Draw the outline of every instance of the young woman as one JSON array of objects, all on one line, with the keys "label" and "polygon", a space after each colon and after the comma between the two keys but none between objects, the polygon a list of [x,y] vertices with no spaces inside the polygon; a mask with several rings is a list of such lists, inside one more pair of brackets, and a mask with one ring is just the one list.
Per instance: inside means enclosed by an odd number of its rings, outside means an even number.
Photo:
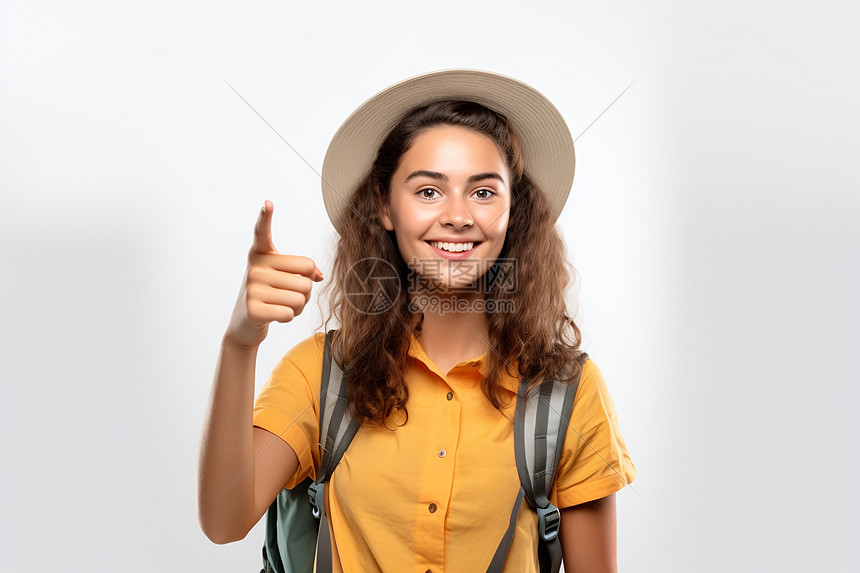
[{"label": "young woman", "polygon": [[[340,235],[329,292],[332,315],[339,323],[332,347],[336,362],[349,372],[349,411],[362,425],[328,483],[327,503],[335,571],[485,571],[510,520],[510,508],[520,484],[514,460],[513,419],[518,383],[580,378],[550,501],[561,510],[560,538],[567,573],[616,571],[616,519],[614,493],[633,480],[636,471],[625,446],[606,384],[597,366],[580,348],[580,330],[567,312],[564,297],[572,269],[554,224],[570,191],[574,168],[573,143],[563,118],[546,98],[529,86],[505,76],[471,70],[448,70],[411,78],[375,95],[351,115],[333,138],[322,171],[325,208]],[[271,238],[272,203],[266,201],[257,220],[244,283],[223,340],[200,455],[199,512],[202,529],[214,543],[243,539],[284,487],[291,488],[319,470],[318,419],[324,331],[306,338],[285,354],[254,402],[255,356],[271,322],[289,322],[304,309],[323,273],[310,258],[278,253]],[[504,571],[539,571],[537,515],[523,501]]]}]

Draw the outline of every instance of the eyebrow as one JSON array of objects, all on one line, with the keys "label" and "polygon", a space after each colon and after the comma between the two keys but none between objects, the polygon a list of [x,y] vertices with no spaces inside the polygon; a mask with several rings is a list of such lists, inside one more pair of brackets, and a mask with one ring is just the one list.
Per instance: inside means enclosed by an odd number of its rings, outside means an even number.
[{"label": "eyebrow", "polygon": [[[423,176],[446,182],[448,181],[448,177],[443,173],[424,170],[417,170],[410,174],[405,180],[405,183],[416,177]],[[467,185],[485,179],[496,179],[503,183],[504,183],[504,179],[498,174],[494,172],[487,172],[470,176],[467,180]]]}]

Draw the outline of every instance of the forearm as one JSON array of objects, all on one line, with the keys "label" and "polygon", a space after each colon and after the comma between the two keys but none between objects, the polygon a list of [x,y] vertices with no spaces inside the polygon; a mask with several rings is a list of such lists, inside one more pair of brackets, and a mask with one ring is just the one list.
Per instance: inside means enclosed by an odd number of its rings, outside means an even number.
[{"label": "forearm", "polygon": [[254,515],[255,476],[253,463],[254,453],[252,412],[254,396],[254,383],[257,347],[246,347],[233,344],[225,337],[222,343],[202,437],[198,473],[198,508],[200,524],[205,534],[215,543],[225,543],[243,538],[253,525]]}]

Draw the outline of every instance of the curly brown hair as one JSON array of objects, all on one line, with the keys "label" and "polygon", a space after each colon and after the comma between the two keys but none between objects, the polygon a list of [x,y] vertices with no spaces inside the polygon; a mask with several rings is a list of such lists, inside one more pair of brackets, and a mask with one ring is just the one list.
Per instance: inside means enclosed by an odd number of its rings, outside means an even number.
[{"label": "curly brown hair", "polygon": [[[380,207],[389,200],[389,184],[401,158],[423,130],[441,125],[462,126],[492,138],[502,153],[511,174],[512,201],[507,234],[498,260],[486,274],[479,278],[488,306],[502,298],[513,303],[514,312],[488,312],[488,346],[486,374],[481,387],[489,402],[500,411],[504,406],[499,381],[503,369],[528,381],[531,389],[546,379],[569,381],[577,377],[588,355],[579,349],[582,334],[566,308],[565,292],[575,270],[567,258],[565,245],[553,222],[551,210],[539,186],[526,175],[519,139],[506,117],[474,102],[445,100],[409,111],[386,136],[370,169],[349,199],[349,208],[345,209],[330,282],[323,288],[320,299],[329,291],[329,315],[321,325],[325,330],[333,317],[341,324],[332,343],[335,359],[349,376],[349,401],[353,416],[361,423],[371,422],[384,423],[395,411],[405,411],[409,393],[404,380],[411,334],[419,328],[424,315],[411,307],[407,289],[409,268],[399,252],[393,231],[384,230]],[[502,291],[504,284],[495,277],[516,273],[516,289]],[[367,292],[367,277],[376,277],[373,295],[365,299],[355,293]],[[516,359],[519,372],[511,372],[510,365]]]}]

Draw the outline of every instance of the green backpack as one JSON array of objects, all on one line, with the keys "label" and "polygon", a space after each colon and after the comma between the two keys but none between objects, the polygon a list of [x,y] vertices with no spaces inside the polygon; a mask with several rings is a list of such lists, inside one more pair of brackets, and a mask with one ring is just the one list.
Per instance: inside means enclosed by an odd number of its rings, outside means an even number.
[{"label": "green backpack", "polygon": [[[315,481],[309,477],[292,489],[283,489],[267,510],[265,541],[262,549],[264,566],[260,573],[313,573],[315,556],[318,573],[330,573],[332,569],[331,539],[323,499],[325,485],[358,430],[358,425],[347,410],[347,382],[342,371],[331,356],[331,340],[334,330],[329,330],[325,339],[320,404],[320,445],[324,444],[320,472]],[[549,502],[549,493],[553,485],[565,435],[579,381],[579,377],[567,385],[556,381],[546,381],[526,398],[527,382],[520,380],[515,411],[515,458],[521,485],[510,515],[508,528],[498,546],[486,572],[498,573],[502,571],[514,533],[518,513],[524,497],[539,516],[539,546],[538,551],[541,573],[558,573],[562,559],[561,546],[558,537],[561,511]]]}]

